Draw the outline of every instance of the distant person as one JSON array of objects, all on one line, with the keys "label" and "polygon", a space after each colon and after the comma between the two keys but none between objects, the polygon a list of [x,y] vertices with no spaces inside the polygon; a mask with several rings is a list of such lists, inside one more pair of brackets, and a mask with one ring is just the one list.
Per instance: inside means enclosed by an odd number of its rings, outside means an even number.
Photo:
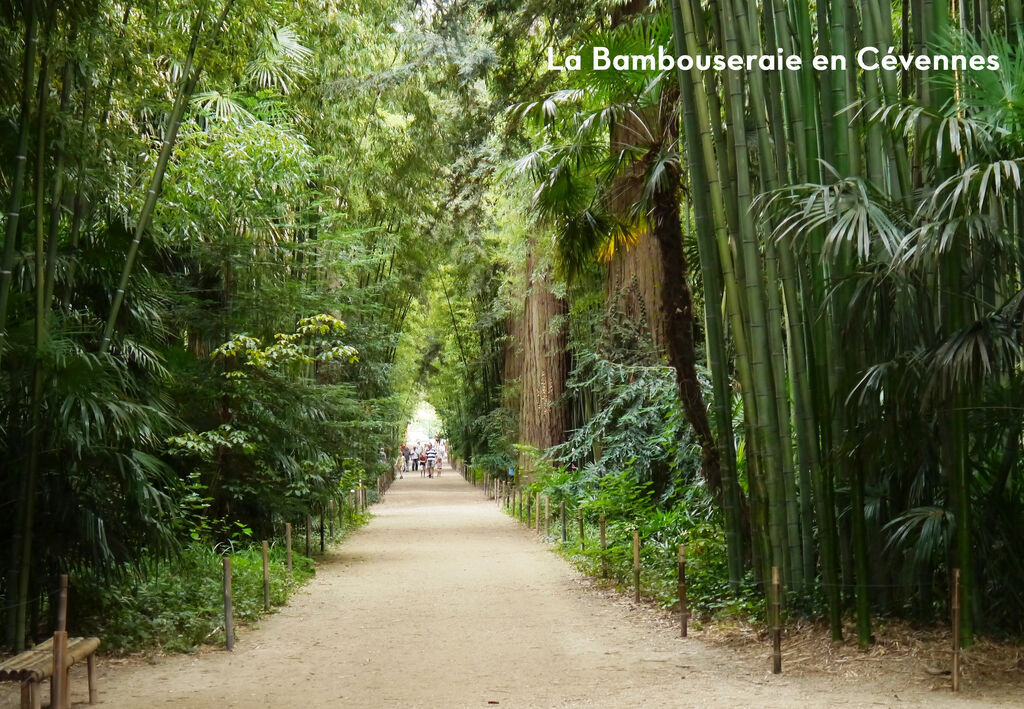
[{"label": "distant person", "polygon": [[418,442],[412,452],[412,471],[417,471],[419,462],[419,458],[420,448]]},{"label": "distant person", "polygon": [[420,467],[421,477],[425,477],[427,473],[427,464],[428,460],[427,449],[426,447],[421,447],[419,454],[419,463]]},{"label": "distant person", "polygon": [[402,456],[404,460],[403,472],[408,472],[409,468],[411,452],[407,444],[402,444],[401,451]]},{"label": "distant person", "polygon": [[379,453],[380,463],[386,466],[388,462],[387,454],[385,448],[381,446]]},{"label": "distant person", "polygon": [[443,459],[443,452],[441,448],[436,449],[437,454],[435,462],[435,471],[438,478],[441,476],[441,472]]},{"label": "distant person", "polygon": [[428,472],[428,477],[433,478],[433,473],[437,456],[437,452],[432,444],[428,444],[426,455],[426,461]]}]

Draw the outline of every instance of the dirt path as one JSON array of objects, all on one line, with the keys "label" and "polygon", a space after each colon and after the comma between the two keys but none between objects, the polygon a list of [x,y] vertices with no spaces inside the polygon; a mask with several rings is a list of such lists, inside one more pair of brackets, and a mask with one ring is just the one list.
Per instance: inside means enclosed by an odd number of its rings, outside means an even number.
[{"label": "dirt path", "polygon": [[[885,682],[768,674],[767,658],[739,655],[698,639],[683,640],[649,614],[597,594],[568,565],[451,472],[439,480],[422,479],[417,474],[396,482],[385,503],[374,507],[375,520],[324,559],[315,579],[282,611],[241,634],[234,653],[211,651],[197,655],[161,658],[154,664],[101,662],[99,687],[102,704],[108,707],[260,707],[264,708],[321,707],[541,707],[574,706],[624,707],[851,706],[987,706],[1013,703],[1015,695],[953,698],[948,693],[908,687],[895,675]],[[72,683],[83,692],[84,681]]]}]

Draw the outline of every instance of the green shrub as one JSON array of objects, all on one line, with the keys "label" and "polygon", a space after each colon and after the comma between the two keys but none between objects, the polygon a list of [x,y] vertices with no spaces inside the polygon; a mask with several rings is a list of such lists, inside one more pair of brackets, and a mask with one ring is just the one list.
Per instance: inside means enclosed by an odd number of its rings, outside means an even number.
[{"label": "green shrub", "polygon": [[[190,652],[204,643],[223,643],[223,593],[222,554],[215,548],[193,544],[170,560],[144,560],[137,568],[110,579],[86,572],[73,575],[71,580],[75,613],[76,633],[95,634],[103,639],[103,651],[116,654],[144,651]],[[256,621],[263,612],[262,554],[260,546],[232,550],[232,602],[236,625]],[[308,581],[314,574],[313,560],[293,552],[293,583],[288,583],[284,547],[275,543],[270,550],[270,598],[272,606],[284,605],[291,591]]]}]

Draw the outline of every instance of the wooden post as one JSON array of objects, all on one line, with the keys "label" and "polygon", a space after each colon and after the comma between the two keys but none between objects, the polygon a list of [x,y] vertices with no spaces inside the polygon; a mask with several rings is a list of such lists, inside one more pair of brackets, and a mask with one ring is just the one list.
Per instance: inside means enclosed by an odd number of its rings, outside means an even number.
[{"label": "wooden post", "polygon": [[533,499],[532,496],[527,495],[526,500],[526,524],[527,528],[532,527],[532,503]]},{"label": "wooden post", "polygon": [[781,673],[782,668],[781,645],[781,605],[780,598],[781,594],[779,568],[774,565],[771,569],[771,611],[770,616],[772,643],[772,673],[777,674]]},{"label": "wooden post", "polygon": [[68,578],[67,574],[60,574],[59,579],[59,586],[58,603],[56,623],[56,630],[61,631],[66,631],[68,584]]},{"label": "wooden post", "polygon": [[550,537],[550,497],[545,494],[545,535]]},{"label": "wooden post", "polygon": [[98,700],[98,692],[96,688],[95,671],[95,653],[91,653],[87,658],[87,673],[89,697],[89,704],[95,704]]},{"label": "wooden post", "polygon": [[305,556],[310,557],[311,553],[311,515],[307,514],[305,518]]},{"label": "wooden post", "polygon": [[[53,637],[52,657],[53,668],[50,683],[51,700],[49,705],[55,709],[64,709],[70,705],[69,699],[66,619],[67,607],[67,587],[68,579],[66,574],[60,574],[60,580],[56,626],[56,630]],[[38,694],[38,687],[34,690]]]},{"label": "wooden post", "polygon": [[[68,672],[67,667],[67,631],[55,631],[53,638],[52,656],[53,670],[50,680],[50,687],[51,697],[50,706],[54,709],[66,709],[68,696],[67,687]],[[38,686],[35,691],[39,692]]]},{"label": "wooden post", "polygon": [[320,519],[320,552],[323,553],[325,552],[325,518],[322,506],[321,508]]},{"label": "wooden post", "polygon": [[602,514],[599,518],[599,532],[601,555],[602,578],[607,578],[608,574],[606,553],[607,549],[606,536],[606,517]]},{"label": "wooden post", "polygon": [[289,584],[293,577],[292,541],[292,527],[290,523],[286,523],[285,526],[286,550],[286,561]]},{"label": "wooden post", "polygon": [[953,568],[951,605],[952,615],[952,640],[953,650],[952,673],[952,692],[960,692],[960,665],[961,661],[960,632],[961,619],[960,606],[960,568]]},{"label": "wooden post", "polygon": [[226,647],[228,651],[233,651],[234,643],[233,618],[232,608],[231,565],[231,557],[225,556],[222,561],[223,565],[223,583],[224,605],[225,631]]},{"label": "wooden post", "polygon": [[332,498],[329,502],[329,529],[330,537],[333,541],[334,535],[335,509],[335,503]]},{"label": "wooden post", "polygon": [[687,637],[688,629],[688,615],[686,585],[685,556],[685,548],[683,544],[678,544],[678,590],[680,611],[681,637]]},{"label": "wooden post", "polygon": [[269,547],[267,539],[262,541],[262,560],[263,582],[264,611],[269,611],[270,607],[270,587],[269,564]]},{"label": "wooden post", "polygon": [[578,510],[579,535],[580,541],[580,550],[581,552],[585,551],[585,541],[584,520],[583,511],[581,507]]},{"label": "wooden post", "polygon": [[633,564],[635,595],[635,602],[639,603],[641,598],[640,583],[640,534],[638,530],[634,530],[633,537]]},{"label": "wooden post", "polygon": [[560,504],[561,533],[561,539],[563,543],[567,541],[566,516],[565,511],[565,503],[563,499]]},{"label": "wooden post", "polygon": [[535,508],[536,512],[535,521],[535,528],[538,534],[540,530],[541,516],[541,496],[539,492],[535,494]]}]

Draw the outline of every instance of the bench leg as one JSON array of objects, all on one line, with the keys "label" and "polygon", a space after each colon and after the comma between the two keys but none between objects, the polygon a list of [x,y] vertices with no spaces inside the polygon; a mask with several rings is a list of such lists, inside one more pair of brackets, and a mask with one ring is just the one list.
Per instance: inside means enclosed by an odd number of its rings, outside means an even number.
[{"label": "bench leg", "polygon": [[88,679],[89,701],[90,704],[95,704],[98,698],[98,694],[95,683],[95,654],[90,654],[87,658],[87,673]]},{"label": "bench leg", "polygon": [[41,709],[41,693],[39,690],[39,683],[30,680],[21,682],[21,709]]}]

